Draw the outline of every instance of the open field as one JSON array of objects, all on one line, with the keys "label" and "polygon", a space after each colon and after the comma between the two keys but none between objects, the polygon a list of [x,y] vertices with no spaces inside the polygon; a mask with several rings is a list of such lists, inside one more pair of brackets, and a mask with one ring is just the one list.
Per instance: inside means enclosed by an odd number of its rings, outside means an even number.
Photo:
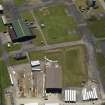
[{"label": "open field", "polygon": [[13,57],[11,56],[9,59],[9,65],[14,65],[23,64],[28,62],[28,61],[27,57],[26,59],[17,60]]},{"label": "open field", "polygon": [[100,20],[95,20],[88,22],[88,26],[89,28],[96,38],[105,38],[105,27],[104,29],[105,25],[105,18],[101,18]]},{"label": "open field", "polygon": [[53,60],[57,60],[60,65],[61,65],[63,72],[63,87],[76,86],[81,86],[82,81],[87,81],[88,76],[87,75],[87,71],[85,54],[85,50],[84,46],[72,46],[74,47],[69,47],[60,49],[56,49],[52,51],[53,50],[44,52],[43,51],[41,52],[33,52],[28,55],[30,55],[30,59],[33,60],[44,59],[45,56],[50,59]]},{"label": "open field", "polygon": [[35,15],[36,19],[41,27],[41,24],[43,24],[46,26],[42,28],[41,28],[43,32],[45,38],[48,44],[58,43],[68,41],[79,40],[80,38],[80,37],[76,31],[77,25],[76,27],[76,23],[73,18],[73,17],[67,15],[66,11],[66,7],[63,5],[56,5],[58,6],[53,6],[46,8],[42,8],[36,11],[35,10]]},{"label": "open field", "polygon": [[1,59],[0,62],[0,105],[5,105],[4,94],[4,89],[8,87],[9,85],[10,87],[10,81],[9,76],[6,65],[5,64]]},{"label": "open field", "polygon": [[41,46],[45,45],[44,41],[41,34],[38,29],[33,28],[31,29],[33,34],[33,35],[37,36],[36,37],[32,39],[32,43],[36,46]]},{"label": "open field", "polygon": [[105,88],[105,81],[104,83],[105,77],[105,55],[104,55],[101,53],[97,53],[97,64],[100,71],[100,76],[103,84],[104,90]]},{"label": "open field", "polygon": [[7,44],[4,45],[6,50],[9,52],[12,51],[20,50],[21,48],[21,44],[14,44],[12,42],[10,47],[9,48]]},{"label": "open field", "polygon": [[15,4],[18,6],[19,6],[25,3],[26,0],[15,0]]},{"label": "open field", "polygon": [[2,2],[4,1],[0,0],[0,3],[4,3]]},{"label": "open field", "polygon": [[39,2],[41,0],[15,0],[15,4],[18,6],[20,6],[26,4],[33,4]]}]

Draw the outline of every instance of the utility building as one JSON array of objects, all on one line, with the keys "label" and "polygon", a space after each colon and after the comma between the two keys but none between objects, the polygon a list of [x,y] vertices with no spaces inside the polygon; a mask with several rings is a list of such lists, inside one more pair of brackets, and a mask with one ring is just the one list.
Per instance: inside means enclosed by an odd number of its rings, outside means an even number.
[{"label": "utility building", "polygon": [[4,8],[0,3],[0,14],[3,14]]},{"label": "utility building", "polygon": [[11,38],[13,42],[22,42],[33,38],[34,37],[36,36],[33,36],[31,31],[28,27],[22,20],[23,19],[17,19],[19,20],[14,20],[8,28],[9,33]]}]

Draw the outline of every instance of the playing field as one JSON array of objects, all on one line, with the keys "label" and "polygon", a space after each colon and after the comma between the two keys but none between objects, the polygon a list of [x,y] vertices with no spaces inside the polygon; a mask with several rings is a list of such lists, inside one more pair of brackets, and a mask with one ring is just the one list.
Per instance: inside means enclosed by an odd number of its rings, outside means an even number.
[{"label": "playing field", "polygon": [[48,44],[50,44],[64,42],[76,40],[79,40],[80,38],[81,37],[77,34],[76,29],[77,28],[76,23],[73,18],[73,17],[67,15],[66,11],[67,11],[66,7],[63,5],[55,5],[57,6],[53,6],[46,8],[42,8],[36,11],[35,12],[35,16],[40,26],[42,25],[40,24],[44,24],[46,26],[42,28],[41,28],[43,32],[45,40],[46,40]]},{"label": "playing field", "polygon": [[100,20],[95,20],[88,22],[88,26],[89,28],[96,38],[105,38],[105,27],[104,29],[105,25],[105,18],[101,18]]},{"label": "playing field", "polygon": [[1,59],[0,62],[0,105],[5,105],[4,94],[4,89],[8,87],[9,85],[10,87],[10,81],[9,76],[6,65],[5,64]]},{"label": "playing field", "polygon": [[50,51],[42,52],[44,51],[40,52],[34,52],[30,53],[30,58],[33,60],[44,59],[45,56],[50,59],[53,60],[58,60],[58,62],[61,66],[63,71],[63,87],[76,86],[81,86],[81,84],[83,81],[87,81],[88,76],[87,73],[86,61],[85,54],[85,50],[84,46],[73,46],[75,47],[71,47],[60,49],[58,49]]}]

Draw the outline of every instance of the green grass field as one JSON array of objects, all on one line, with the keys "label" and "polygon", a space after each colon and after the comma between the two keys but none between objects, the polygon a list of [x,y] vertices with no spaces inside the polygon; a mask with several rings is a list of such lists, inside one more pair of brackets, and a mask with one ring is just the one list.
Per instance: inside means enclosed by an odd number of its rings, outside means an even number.
[{"label": "green grass field", "polygon": [[8,87],[9,85],[10,87],[10,80],[9,76],[6,65],[5,64],[1,59],[0,62],[0,105],[5,105],[4,94],[4,89]]},{"label": "green grass field", "polygon": [[26,58],[27,59],[17,60],[15,59],[11,56],[9,59],[9,65],[17,65],[21,64],[28,63],[28,59]]},{"label": "green grass field", "polygon": [[101,53],[97,53],[97,64],[100,71],[100,76],[104,87],[105,89],[105,82],[104,84],[105,76],[105,55],[104,55]]},{"label": "green grass field", "polygon": [[45,56],[50,59],[53,60],[58,60],[58,62],[61,66],[63,71],[63,87],[76,86],[81,86],[82,81],[84,80],[85,81],[86,79],[86,82],[88,77],[87,74],[87,69],[85,59],[85,50],[84,46],[75,46],[73,47],[69,48],[71,47],[60,49],[55,49],[57,50],[42,52],[44,51],[40,52],[33,52],[28,55],[30,55],[30,59],[33,60],[44,59]]},{"label": "green grass field", "polygon": [[9,48],[7,44],[4,45],[6,50],[9,52],[12,51],[16,51],[21,49],[21,44],[15,44],[11,43],[11,48],[10,46]]},{"label": "green grass field", "polygon": [[56,5],[58,6],[53,6],[49,7],[46,9],[42,9],[42,10],[40,9],[39,11],[35,11],[35,15],[39,24],[39,25],[44,24],[46,25],[44,26],[46,27],[42,28],[42,30],[44,34],[45,38],[49,44],[64,42],[67,41],[65,42],[69,41],[78,40],[80,39],[80,37],[76,32],[76,23],[73,18],[73,17],[67,15],[66,11],[65,13],[66,7],[63,5]]},{"label": "green grass field", "polygon": [[104,29],[105,25],[105,18],[101,18],[100,20],[95,20],[88,22],[88,26],[89,28],[96,38],[105,38],[105,27]]},{"label": "green grass field", "polygon": [[[30,29],[32,30],[33,35],[37,36],[36,37],[32,39],[32,43],[36,46],[41,46],[45,45],[44,41],[41,34],[38,29],[34,28]],[[42,42],[43,42],[43,43],[42,44]]]},{"label": "green grass field", "polygon": [[2,18],[0,18],[0,32],[2,32],[6,31],[6,27],[4,25],[2,21]]},{"label": "green grass field", "polygon": [[3,3],[3,0],[0,0],[0,3]]},{"label": "green grass field", "polygon": [[15,0],[15,4],[18,6],[19,6],[25,3],[26,0]]}]

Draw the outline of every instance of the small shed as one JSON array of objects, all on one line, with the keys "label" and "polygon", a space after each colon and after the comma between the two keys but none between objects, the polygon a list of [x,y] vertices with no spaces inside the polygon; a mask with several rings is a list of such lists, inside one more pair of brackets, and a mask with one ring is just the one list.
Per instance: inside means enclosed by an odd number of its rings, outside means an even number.
[{"label": "small shed", "polygon": [[0,14],[3,14],[4,8],[0,3]]},{"label": "small shed", "polygon": [[5,25],[9,24],[8,23],[6,16],[3,15],[2,18],[3,24]]},{"label": "small shed", "polygon": [[68,89],[69,90],[65,90],[64,93],[64,98],[65,102],[69,102],[74,103],[76,102],[76,90],[72,90]]}]

